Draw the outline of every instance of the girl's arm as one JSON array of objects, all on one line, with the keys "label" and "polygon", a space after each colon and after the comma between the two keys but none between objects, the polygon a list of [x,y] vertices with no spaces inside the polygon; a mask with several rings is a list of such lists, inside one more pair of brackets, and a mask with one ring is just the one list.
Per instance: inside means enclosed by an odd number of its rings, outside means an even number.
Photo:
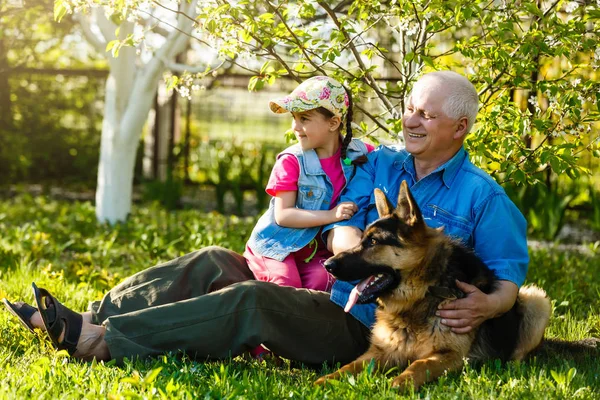
[{"label": "girl's arm", "polygon": [[275,206],[274,208],[275,220],[278,225],[291,228],[307,228],[329,224],[334,222],[351,218],[357,210],[356,204],[349,202],[344,202],[339,204],[331,210],[306,210],[295,207],[297,191],[277,191],[275,198]]}]

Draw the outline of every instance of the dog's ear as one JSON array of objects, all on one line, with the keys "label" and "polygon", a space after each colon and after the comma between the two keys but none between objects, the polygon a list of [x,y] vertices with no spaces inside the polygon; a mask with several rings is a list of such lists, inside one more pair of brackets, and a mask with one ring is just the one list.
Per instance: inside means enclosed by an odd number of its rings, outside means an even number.
[{"label": "dog's ear", "polygon": [[375,187],[374,192],[376,203],[376,207],[380,218],[382,218],[391,215],[394,209],[393,205],[391,203],[388,199],[384,192]]},{"label": "dog's ear", "polygon": [[398,201],[397,206],[395,212],[399,217],[402,220],[409,226],[415,226],[422,223],[423,221],[421,212],[407,185],[406,181],[402,181],[399,193]]}]

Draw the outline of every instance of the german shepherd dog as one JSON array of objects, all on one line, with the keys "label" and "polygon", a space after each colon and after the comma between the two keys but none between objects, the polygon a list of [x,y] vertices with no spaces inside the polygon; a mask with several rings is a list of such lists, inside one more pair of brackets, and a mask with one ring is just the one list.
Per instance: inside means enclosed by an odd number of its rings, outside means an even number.
[{"label": "german shepherd dog", "polygon": [[427,227],[406,182],[402,182],[397,205],[395,209],[382,191],[375,189],[376,205],[380,218],[366,228],[360,244],[329,259],[324,266],[338,279],[347,281],[363,280],[356,288],[361,288],[358,303],[366,303],[376,299],[378,306],[369,349],[361,357],[331,374],[319,378],[314,384],[322,384],[345,373],[357,374],[373,360],[376,369],[383,370],[399,367],[403,372],[393,380],[392,386],[406,389],[412,387],[416,389],[425,383],[437,379],[446,371],[460,370],[465,358],[484,361],[490,359],[521,360],[540,344],[551,314],[551,303],[543,290],[532,285],[521,288],[514,307],[502,316],[486,321],[477,328],[466,334],[453,333],[435,314],[440,304],[465,295],[456,287],[455,280],[466,282],[477,287],[486,294],[494,291],[497,280],[495,275],[472,251],[443,233],[441,229]]}]

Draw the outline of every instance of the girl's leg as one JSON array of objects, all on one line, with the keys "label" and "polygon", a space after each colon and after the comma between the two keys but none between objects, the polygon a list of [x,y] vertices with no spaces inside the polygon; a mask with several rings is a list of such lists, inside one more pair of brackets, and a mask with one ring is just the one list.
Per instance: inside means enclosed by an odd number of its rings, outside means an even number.
[{"label": "girl's leg", "polygon": [[246,247],[244,254],[249,268],[254,275],[255,279],[262,281],[274,283],[281,286],[289,286],[298,288],[302,288],[302,281],[293,254],[280,261],[254,254],[250,248]]},{"label": "girl's leg", "polygon": [[319,290],[327,292],[331,291],[335,278],[329,273],[327,271],[323,265],[326,260],[333,255],[329,251],[323,250],[319,250],[311,260],[307,263],[302,260],[296,259],[301,280],[302,280],[302,287],[310,289]]}]

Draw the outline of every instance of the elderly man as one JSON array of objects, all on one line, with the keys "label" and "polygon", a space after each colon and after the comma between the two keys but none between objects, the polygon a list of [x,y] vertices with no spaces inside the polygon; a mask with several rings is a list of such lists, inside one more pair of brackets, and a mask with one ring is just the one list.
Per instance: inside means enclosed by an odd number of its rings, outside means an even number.
[{"label": "elderly man", "polygon": [[[402,120],[405,149],[381,148],[369,156],[369,163],[359,170],[347,187],[340,201],[355,201],[359,210],[352,219],[329,227],[328,244],[334,254],[353,247],[359,242],[364,227],[378,218],[372,189],[378,188],[384,191],[389,199],[397,199],[401,181],[406,180],[429,226],[434,227],[444,226],[445,233],[458,238],[473,249],[501,280],[499,289],[493,293],[486,295],[473,286],[459,281],[458,287],[468,294],[465,298],[448,303],[439,313],[443,322],[458,333],[468,332],[485,320],[508,311],[515,302],[519,286],[524,282],[528,264],[525,219],[500,186],[486,173],[472,164],[462,144],[474,123],[478,108],[478,98],[475,88],[465,77],[450,71],[428,73],[415,83]],[[373,321],[374,305],[358,305],[349,311],[358,319],[369,326]],[[345,282],[337,282],[332,289],[332,300],[343,307],[352,286]]]},{"label": "elderly man", "polygon": [[[374,305],[359,305],[344,313],[352,285],[337,281],[331,294],[305,289],[278,286],[267,282],[254,281],[243,257],[226,249],[211,247],[135,274],[108,292],[101,301],[92,304],[90,313],[77,314],[65,308],[44,289],[36,290],[38,305],[44,309],[45,325],[41,322],[40,313],[22,303],[5,303],[28,327],[46,327],[56,347],[66,349],[76,357],[121,360],[125,357],[145,357],[178,350],[201,359],[230,357],[255,348],[261,343],[282,357],[313,364],[329,361],[349,362],[364,352],[368,345],[369,330],[374,320]],[[458,332],[466,332],[487,319],[508,310],[515,300],[518,286],[524,281],[528,260],[525,233],[525,220],[500,187],[484,172],[471,164],[463,147],[464,139],[475,121],[478,105],[476,90],[466,78],[451,72],[435,72],[423,76],[414,86],[403,120],[406,149],[381,147],[369,155],[369,161],[358,169],[354,178],[348,186],[342,201],[353,201],[358,205],[357,213],[349,221],[326,227],[329,245],[335,254],[358,243],[365,226],[377,218],[372,192],[375,187],[382,189],[390,199],[396,199],[401,181],[406,180],[428,223],[434,227],[445,225],[445,231],[470,245],[503,282],[496,292],[486,295],[470,285],[459,283],[468,296],[452,303],[439,312],[443,322]]]}]

